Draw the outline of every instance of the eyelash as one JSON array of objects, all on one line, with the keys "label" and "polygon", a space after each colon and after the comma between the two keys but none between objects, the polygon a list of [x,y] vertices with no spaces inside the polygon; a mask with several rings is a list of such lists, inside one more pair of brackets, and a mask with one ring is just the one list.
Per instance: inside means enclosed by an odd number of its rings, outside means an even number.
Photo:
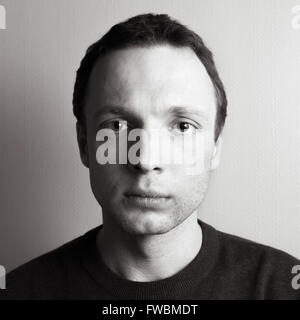
[{"label": "eyelash", "polygon": [[[194,131],[201,129],[196,125],[186,120],[180,120],[176,122],[175,125],[179,125],[183,123],[193,127]],[[186,134],[188,133],[185,133],[183,130],[182,132],[180,128],[179,130],[181,134]],[[172,126],[171,127],[172,129]]]},{"label": "eyelash", "polygon": [[[102,127],[108,128],[118,133],[122,132],[122,130],[120,131],[114,128],[110,127],[109,126],[109,125],[113,125],[116,122],[122,123],[126,125],[127,126],[126,129],[128,129],[130,128],[126,120],[118,119],[115,119],[104,122],[101,126]],[[188,125],[193,127],[195,131],[201,129],[201,127],[198,123],[198,125],[194,124],[189,121],[185,120],[180,120],[175,122],[169,128],[170,131],[175,125],[179,125],[183,123],[188,124]],[[179,128],[180,133],[182,134],[186,134],[186,133],[182,131]]]},{"label": "eyelash", "polygon": [[113,125],[114,122],[124,122],[126,124],[127,128],[129,127],[127,121],[125,120],[118,119],[115,119],[111,120],[104,122],[101,126],[102,129],[103,127],[106,128],[111,129],[116,132],[118,132],[116,133],[120,132],[122,131],[117,131],[117,129],[110,127],[109,126],[109,125]]}]

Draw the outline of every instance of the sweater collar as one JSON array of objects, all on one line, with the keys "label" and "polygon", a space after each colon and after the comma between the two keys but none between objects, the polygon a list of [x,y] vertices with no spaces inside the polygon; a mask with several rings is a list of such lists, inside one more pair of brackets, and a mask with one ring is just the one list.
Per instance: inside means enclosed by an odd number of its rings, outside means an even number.
[{"label": "sweater collar", "polygon": [[193,296],[193,292],[197,290],[201,286],[201,282],[205,279],[215,263],[218,252],[218,242],[217,231],[211,226],[198,219],[198,222],[202,230],[202,246],[195,258],[179,272],[172,276],[167,278],[155,281],[145,282],[134,281],[122,278],[108,268],[101,258],[97,250],[96,241],[97,234],[103,225],[101,225],[89,231],[83,236],[85,240],[81,252],[83,263],[87,270],[97,283],[117,299],[146,299],[187,299]]}]

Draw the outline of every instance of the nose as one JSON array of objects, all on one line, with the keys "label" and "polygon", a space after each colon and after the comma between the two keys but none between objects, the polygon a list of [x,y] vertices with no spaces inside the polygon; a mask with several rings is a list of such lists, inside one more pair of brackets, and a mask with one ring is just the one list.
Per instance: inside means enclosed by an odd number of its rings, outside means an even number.
[{"label": "nose", "polygon": [[154,171],[158,173],[162,172],[164,170],[164,166],[161,161],[160,148],[160,140],[159,130],[151,130],[147,131],[145,130],[141,130],[138,135],[139,139],[137,142],[133,142],[134,146],[132,146],[134,151],[134,157],[129,149],[129,160],[128,162],[131,169],[138,172],[145,173]]},{"label": "nose", "polygon": [[160,166],[156,165],[150,165],[139,163],[135,165],[132,165],[133,170],[138,172],[145,173],[154,171],[159,173],[160,171],[161,173],[162,169]]}]

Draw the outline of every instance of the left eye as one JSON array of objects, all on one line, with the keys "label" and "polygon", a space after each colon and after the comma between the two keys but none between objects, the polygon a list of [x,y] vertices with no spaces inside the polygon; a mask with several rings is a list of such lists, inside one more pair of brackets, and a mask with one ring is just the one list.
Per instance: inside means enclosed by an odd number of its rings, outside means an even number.
[{"label": "left eye", "polygon": [[194,133],[197,128],[195,126],[188,122],[184,121],[179,121],[181,122],[177,122],[174,126],[176,131],[177,130],[181,132],[182,133],[186,133],[184,134],[190,133]]}]

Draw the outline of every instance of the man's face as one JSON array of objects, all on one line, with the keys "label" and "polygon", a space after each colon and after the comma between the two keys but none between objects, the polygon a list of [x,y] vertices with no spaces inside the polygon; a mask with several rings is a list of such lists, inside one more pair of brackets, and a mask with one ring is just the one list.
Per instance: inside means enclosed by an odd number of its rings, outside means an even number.
[{"label": "man's face", "polygon": [[[111,225],[131,234],[159,234],[167,232],[179,225],[192,214],[196,214],[197,209],[202,201],[208,186],[210,171],[217,167],[221,138],[214,144],[214,131],[216,112],[216,100],[213,86],[204,66],[192,50],[188,48],[177,48],[166,45],[147,48],[133,48],[118,50],[98,59],[90,76],[86,98],[87,146],[80,146],[84,164],[89,167],[91,185],[94,195],[102,208],[104,225]],[[101,129],[112,129],[117,138],[117,145],[110,145],[114,154],[118,155],[119,151],[118,139],[125,134],[124,127],[129,131],[136,128],[143,129],[145,133],[155,130],[163,133],[163,138],[171,138],[175,154],[183,152],[179,142],[183,135],[200,136],[202,141],[200,155],[197,161],[201,162],[201,171],[196,174],[188,174],[186,168],[191,165],[180,163],[157,161],[153,163],[147,162],[144,150],[148,150],[148,155],[157,152],[159,145],[150,145],[151,139],[141,137],[139,154],[141,165],[125,164],[108,164],[100,165],[96,157],[97,148],[105,142],[96,141],[97,132]],[[155,200],[141,197],[142,192],[154,192],[162,197]],[[133,143],[128,142],[127,152]]]}]

